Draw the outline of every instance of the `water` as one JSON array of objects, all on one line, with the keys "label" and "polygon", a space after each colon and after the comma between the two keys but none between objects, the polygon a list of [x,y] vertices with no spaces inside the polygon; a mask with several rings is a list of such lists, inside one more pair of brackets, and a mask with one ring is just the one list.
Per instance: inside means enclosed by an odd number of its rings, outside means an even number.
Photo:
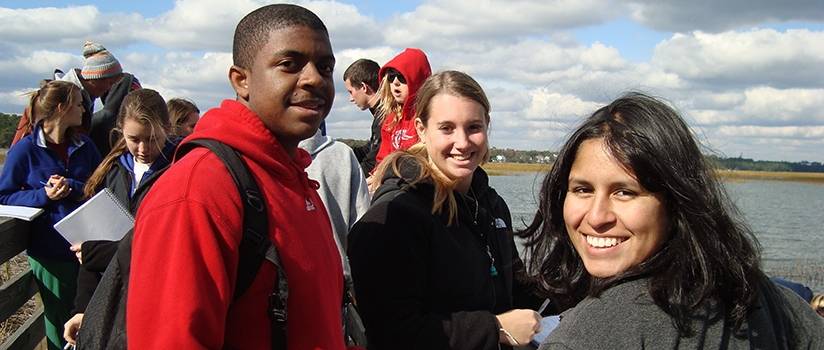
[{"label": "water", "polygon": [[[824,184],[774,181],[732,181],[724,183],[728,192],[753,230],[762,247],[763,268],[771,275],[787,277],[807,284],[814,290],[820,292],[824,291],[824,244],[820,243],[824,235],[824,227],[821,220],[824,216]],[[491,176],[490,183],[506,201],[509,206],[515,228],[522,228],[531,221],[537,209],[538,193],[544,175],[536,172],[515,175]]]}]

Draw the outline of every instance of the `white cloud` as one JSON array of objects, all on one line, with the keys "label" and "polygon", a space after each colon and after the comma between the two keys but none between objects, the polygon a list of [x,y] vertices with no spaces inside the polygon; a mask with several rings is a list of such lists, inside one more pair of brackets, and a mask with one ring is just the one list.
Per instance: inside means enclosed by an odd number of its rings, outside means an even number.
[{"label": "white cloud", "polygon": [[766,0],[694,0],[690,1],[674,0],[628,0],[632,18],[659,31],[686,32],[697,30],[716,32],[759,24],[766,22],[810,21],[821,23],[824,18],[824,3],[818,0],[786,0],[782,1]]},{"label": "white cloud", "polygon": [[52,7],[28,9],[18,9],[0,8],[0,23],[4,23],[0,28],[0,36],[3,41],[32,42],[40,45],[62,41],[67,36],[76,36],[94,32],[99,27],[97,23],[101,15],[97,8],[93,6],[78,6],[80,7],[57,8]]},{"label": "white cloud", "polygon": [[824,89],[777,89],[769,87],[753,87],[740,92],[719,93],[714,99],[712,93],[700,93],[692,101],[690,114],[699,125],[731,126],[752,125],[775,126],[811,126],[824,125]]},{"label": "white cloud", "polygon": [[0,74],[3,78],[0,82],[0,88],[9,87],[30,86],[34,87],[40,79],[52,78],[55,67],[65,71],[77,66],[81,61],[81,59],[73,55],[67,53],[48,50],[37,50],[23,55],[0,58]]},{"label": "white cloud", "polygon": [[[469,73],[484,86],[492,105],[491,143],[498,148],[556,149],[579,121],[626,90],[640,90],[672,100],[692,126],[701,130],[709,145],[732,155],[742,154],[760,159],[805,159],[821,161],[820,149],[824,148],[824,69],[824,31],[752,29],[734,24],[743,19],[759,24],[772,5],[756,0],[756,15],[737,15],[714,3],[689,3],[631,1],[632,13],[642,24],[659,28],[658,18],[671,20],[670,28],[690,27],[658,44],[650,61],[629,60],[620,43],[605,37],[602,42],[580,43],[577,29],[604,23],[629,14],[627,2],[612,0],[502,1],[426,0],[414,10],[385,18],[368,17],[366,8],[334,1],[295,1],[319,14],[329,29],[337,61],[335,73],[336,101],[326,123],[332,137],[368,138],[371,115],[350,105],[341,78],[346,67],[357,58],[370,58],[382,65],[407,46],[419,46],[427,52],[434,71],[456,69]],[[181,96],[194,100],[203,111],[234,95],[226,77],[231,60],[231,37],[239,18],[270,0],[238,0],[231,7],[218,0],[180,0],[167,12],[148,18],[133,12],[104,12],[91,5],[24,10],[0,8],[0,51],[0,112],[21,112],[25,99],[21,94],[57,68],[67,69],[81,65],[80,47],[86,38],[101,42],[121,60],[124,68],[138,77],[145,87],[156,89],[166,98]],[[720,14],[729,15],[732,31],[718,32],[713,25]],[[798,19],[799,9],[775,11],[775,20]],[[801,1],[797,6],[815,17],[820,5]],[[50,27],[41,23],[61,23]]]},{"label": "white cloud", "polygon": [[741,109],[744,114],[759,121],[785,125],[789,123],[797,125],[819,125],[824,124],[824,89],[788,89],[782,90],[766,87],[758,87],[745,91],[746,100]]},{"label": "white cloud", "polygon": [[403,14],[392,20],[391,25],[386,27],[386,42],[401,46],[432,47],[448,48],[465,41],[508,41],[515,37],[523,38],[534,35],[548,35],[551,31],[595,24],[614,17],[614,12],[608,10],[613,1],[580,0],[527,1],[473,0],[443,0],[426,2],[412,12]]},{"label": "white cloud", "polygon": [[783,33],[770,29],[759,29],[742,32],[727,32],[716,34],[697,32],[686,34],[676,34],[656,46],[652,62],[655,66],[695,83],[719,87],[731,86],[766,85],[777,87],[800,86],[824,86],[824,70],[820,69],[824,64],[824,32],[804,30],[789,30]]},{"label": "white cloud", "polygon": [[7,106],[3,112],[4,113],[18,114],[22,114],[23,111],[28,100],[27,93],[31,92],[34,89],[18,89],[20,90],[4,91],[0,91],[0,106]]},{"label": "white cloud", "polygon": [[824,139],[824,126],[806,127],[792,126],[778,127],[748,125],[746,126],[722,126],[718,128],[718,136],[745,138],[770,138],[793,139]]},{"label": "white cloud", "polygon": [[590,114],[598,108],[600,104],[588,101],[584,101],[573,95],[560,93],[544,88],[540,88],[528,92],[531,97],[531,102],[526,109],[524,117],[528,119],[533,119],[559,121],[577,120],[588,114]]}]

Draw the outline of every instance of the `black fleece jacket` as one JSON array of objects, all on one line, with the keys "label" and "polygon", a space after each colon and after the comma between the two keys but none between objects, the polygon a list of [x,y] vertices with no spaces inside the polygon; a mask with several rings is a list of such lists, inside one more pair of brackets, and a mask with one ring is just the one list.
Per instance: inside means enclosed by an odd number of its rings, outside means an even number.
[{"label": "black fleece jacket", "polygon": [[[155,170],[150,173],[145,173],[134,193],[130,195],[132,183],[132,171],[116,159],[106,176],[104,185],[98,189],[109,188],[124,208],[128,208],[132,215],[136,215],[138,207],[153,184],[165,171],[169,167],[174,150],[181,139],[176,137],[166,143],[161,154],[152,166]],[[79,314],[84,312],[98,284],[103,273],[108,266],[115,254],[120,241],[98,240],[84,241],[81,248],[83,261],[78,272],[77,290],[74,302],[74,311]]]},{"label": "black fleece jacket", "polygon": [[[447,214],[431,215],[434,187],[429,183],[418,183],[413,187],[403,178],[393,174],[387,177],[374,196],[372,208],[355,224],[349,235],[349,255],[357,300],[367,331],[370,350],[379,349],[499,349],[499,329],[495,315],[516,308],[537,308],[538,299],[531,296],[515,276],[524,269],[513,240],[510,212],[502,198],[489,186],[487,174],[480,167],[474,174],[468,197],[457,193],[458,221],[447,227]],[[494,259],[494,274],[490,256]]]}]

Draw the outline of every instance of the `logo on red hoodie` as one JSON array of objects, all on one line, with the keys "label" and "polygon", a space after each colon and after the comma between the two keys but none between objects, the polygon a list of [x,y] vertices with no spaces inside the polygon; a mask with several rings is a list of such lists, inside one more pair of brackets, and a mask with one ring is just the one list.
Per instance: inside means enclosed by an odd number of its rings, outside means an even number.
[{"label": "logo on red hoodie", "polygon": [[395,131],[392,136],[392,145],[394,149],[400,149],[401,147],[401,142],[410,140],[414,138],[414,135],[409,135],[407,134],[408,130],[404,129],[400,129]]}]

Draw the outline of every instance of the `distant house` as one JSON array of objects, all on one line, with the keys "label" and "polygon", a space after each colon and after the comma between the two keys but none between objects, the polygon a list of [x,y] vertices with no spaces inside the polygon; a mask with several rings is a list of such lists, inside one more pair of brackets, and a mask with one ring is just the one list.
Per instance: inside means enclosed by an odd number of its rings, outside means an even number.
[{"label": "distant house", "polygon": [[506,157],[504,155],[500,155],[500,154],[496,156],[491,160],[494,162],[506,162]]}]

